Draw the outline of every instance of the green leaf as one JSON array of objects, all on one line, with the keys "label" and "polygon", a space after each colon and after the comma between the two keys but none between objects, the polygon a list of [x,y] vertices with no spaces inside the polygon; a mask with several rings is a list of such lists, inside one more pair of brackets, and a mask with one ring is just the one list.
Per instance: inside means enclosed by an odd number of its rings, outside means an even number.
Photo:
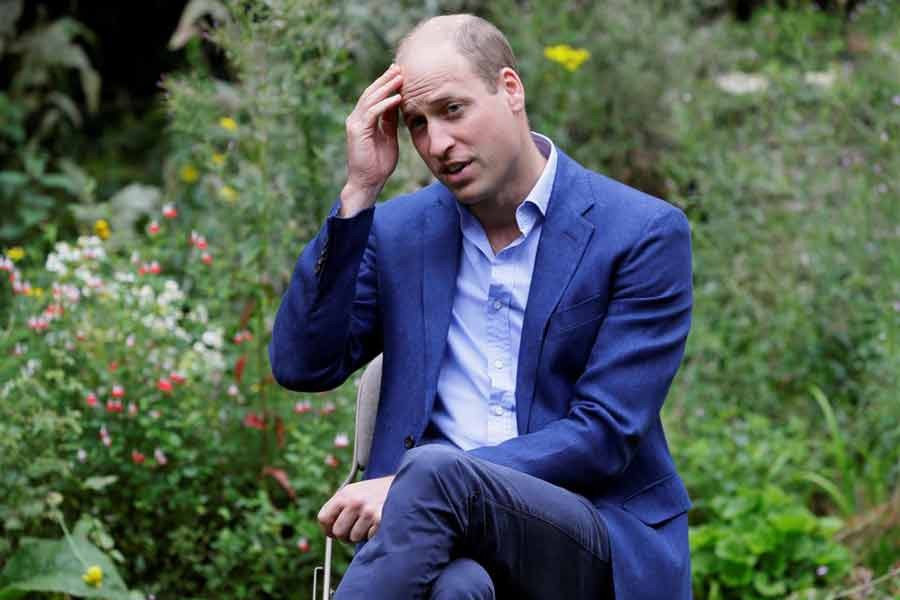
[{"label": "green leaf", "polygon": [[753,585],[757,592],[766,597],[775,597],[773,596],[783,597],[786,590],[785,582],[781,581],[770,582],[766,572],[758,572],[753,579]]},{"label": "green leaf", "polygon": [[[90,598],[103,598],[109,600],[128,600],[129,592],[110,559],[84,538],[72,536],[68,539],[48,540],[24,538],[18,551],[7,563],[0,576],[0,598],[19,598],[22,592],[55,592]],[[81,578],[88,566],[99,566],[103,572],[103,581],[98,587],[89,585]]]},{"label": "green leaf", "polygon": [[83,483],[84,487],[91,490],[100,491],[116,482],[119,477],[112,475],[110,476],[96,476],[86,479]]},{"label": "green leaf", "polygon": [[769,521],[775,528],[778,531],[785,534],[806,534],[812,531],[816,528],[816,519],[809,511],[801,507],[795,507],[785,511],[773,514],[769,516]]}]

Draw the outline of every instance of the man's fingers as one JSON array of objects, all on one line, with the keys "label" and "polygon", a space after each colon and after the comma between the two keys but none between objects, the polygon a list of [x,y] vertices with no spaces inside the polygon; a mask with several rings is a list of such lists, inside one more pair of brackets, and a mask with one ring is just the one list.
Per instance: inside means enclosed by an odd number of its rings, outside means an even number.
[{"label": "man's fingers", "polygon": [[377,531],[379,524],[380,523],[374,523],[370,528],[367,534],[367,538],[370,539],[374,536]]},{"label": "man's fingers", "polygon": [[366,113],[366,123],[370,126],[375,125],[379,117],[383,115],[385,112],[395,108],[401,103],[401,94],[395,94],[387,98],[372,106]]},{"label": "man's fingers", "polygon": [[393,66],[381,76],[368,86],[360,96],[356,107],[366,108],[364,107],[383,98],[393,90],[398,89],[402,78],[398,67]]},{"label": "man's fingers", "polygon": [[331,528],[333,537],[343,540],[348,540],[350,531],[358,518],[358,512],[354,509],[345,505]]},{"label": "man's fingers", "polygon": [[349,534],[349,541],[356,543],[366,538],[368,532],[373,525],[373,517],[364,513],[359,515]]}]

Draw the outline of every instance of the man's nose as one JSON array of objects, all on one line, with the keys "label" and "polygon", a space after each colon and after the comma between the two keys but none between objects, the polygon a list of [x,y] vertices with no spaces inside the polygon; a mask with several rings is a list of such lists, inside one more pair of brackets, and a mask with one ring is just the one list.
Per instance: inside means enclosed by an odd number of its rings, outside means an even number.
[{"label": "man's nose", "polygon": [[442,160],[446,159],[449,151],[453,146],[455,142],[447,127],[437,124],[429,124],[428,132],[429,134],[429,151],[432,158],[438,160]]}]

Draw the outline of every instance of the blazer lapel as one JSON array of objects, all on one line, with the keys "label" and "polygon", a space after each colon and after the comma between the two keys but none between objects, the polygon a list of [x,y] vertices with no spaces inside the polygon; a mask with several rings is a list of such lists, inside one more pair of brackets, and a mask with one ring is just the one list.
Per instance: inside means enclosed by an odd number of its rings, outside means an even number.
[{"label": "blazer lapel", "polygon": [[548,319],[560,300],[578,266],[594,230],[593,224],[581,216],[593,205],[592,192],[584,174],[574,161],[558,150],[557,172],[545,220],[543,224],[524,317],[516,382],[517,422],[520,435],[528,432],[531,408],[533,403],[536,372]]},{"label": "blazer lapel", "polygon": [[424,262],[423,287],[423,313],[425,338],[424,342],[426,371],[425,376],[426,408],[425,415],[430,415],[436,393],[437,380],[446,345],[458,273],[461,236],[458,212],[453,204],[455,200],[447,189],[438,185],[438,194],[432,206],[424,211],[424,231],[422,237]]}]

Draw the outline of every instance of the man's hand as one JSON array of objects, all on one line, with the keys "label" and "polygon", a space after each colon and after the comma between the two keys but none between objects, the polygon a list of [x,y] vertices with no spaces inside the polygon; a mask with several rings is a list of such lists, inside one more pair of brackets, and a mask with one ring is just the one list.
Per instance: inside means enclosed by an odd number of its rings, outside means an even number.
[{"label": "man's hand", "polygon": [[341,194],[341,217],[349,217],[373,205],[383,186],[396,167],[399,151],[397,135],[399,115],[398,110],[401,100],[402,77],[399,67],[392,64],[390,68],[371,84],[360,97],[355,108],[346,121],[348,178]]},{"label": "man's hand", "polygon": [[380,478],[349,484],[337,492],[319,511],[318,520],[325,534],[341,540],[356,543],[374,535],[381,521],[382,508],[394,476]]}]

